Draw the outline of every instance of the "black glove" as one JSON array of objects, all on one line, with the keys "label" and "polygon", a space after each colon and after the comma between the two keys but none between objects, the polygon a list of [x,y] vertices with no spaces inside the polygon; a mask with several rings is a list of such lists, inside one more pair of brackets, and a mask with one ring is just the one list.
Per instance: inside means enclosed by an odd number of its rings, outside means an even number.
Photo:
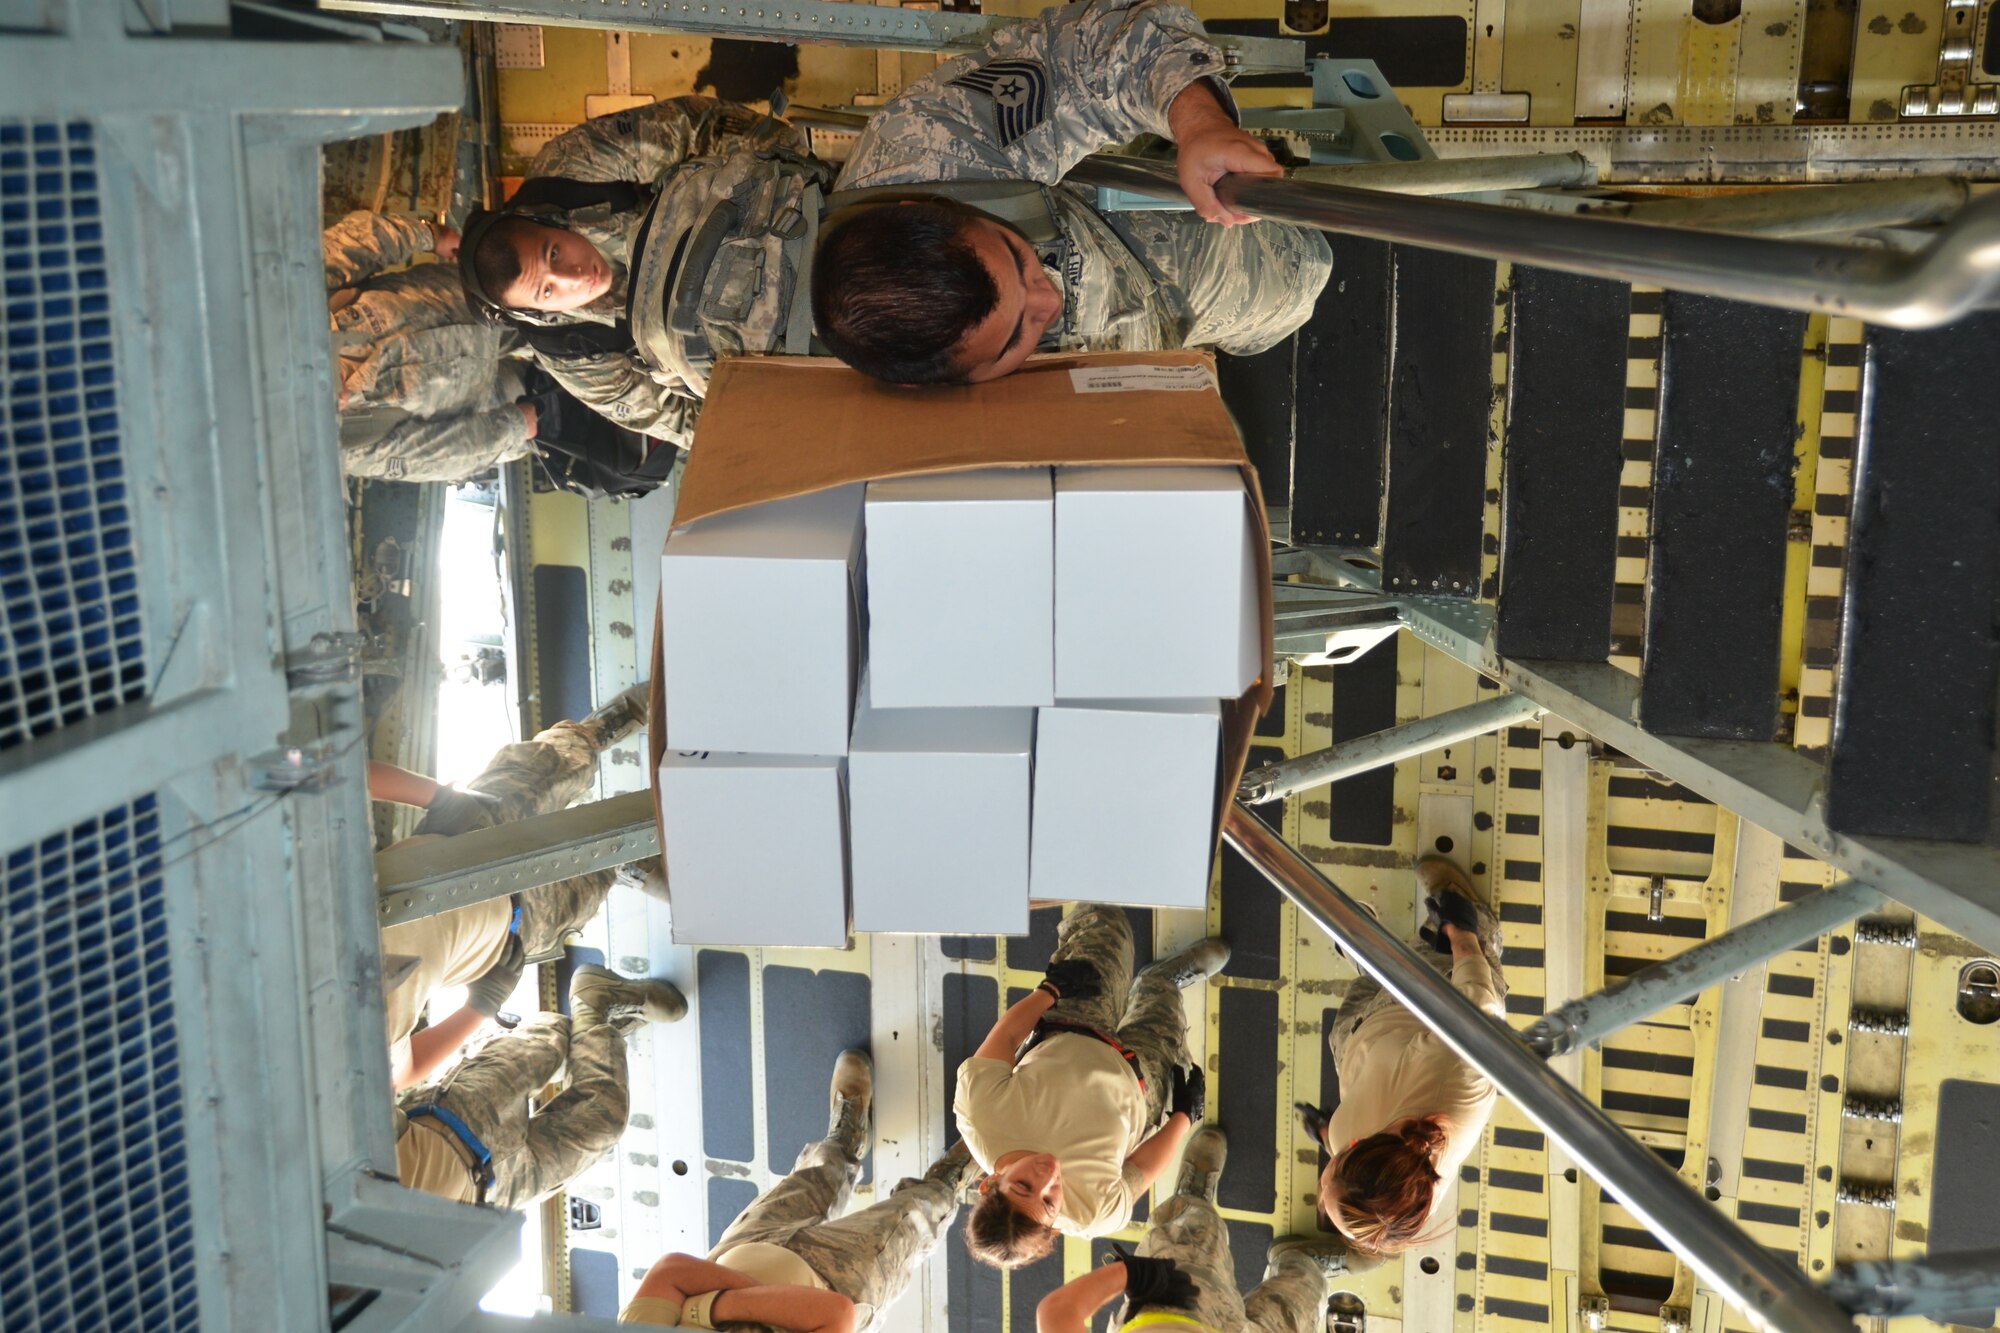
[{"label": "black glove", "polygon": [[1124,1265],[1126,1277],[1125,1294],[1127,1305],[1125,1316],[1128,1320],[1144,1308],[1187,1309],[1193,1306],[1198,1296],[1197,1284],[1170,1259],[1132,1256],[1115,1246],[1114,1251]]},{"label": "black glove", "polygon": [[1052,962],[1047,970],[1043,982],[1036,988],[1050,991],[1056,1000],[1078,1001],[1098,998],[1102,993],[1102,983],[1094,966],[1085,960],[1072,958]]},{"label": "black glove", "polygon": [[1420,932],[1421,937],[1429,941],[1439,953],[1451,953],[1450,937],[1439,922],[1476,934],[1479,924],[1476,910],[1472,902],[1458,893],[1441,892],[1424,899],[1428,914],[1427,924]]},{"label": "black glove", "polygon": [[1323,1146],[1326,1144],[1325,1130],[1330,1121],[1332,1112],[1330,1108],[1322,1108],[1303,1101],[1295,1103],[1295,1108],[1299,1115],[1304,1129],[1315,1142]]},{"label": "black glove", "polygon": [[535,440],[545,442],[560,438],[562,434],[564,405],[562,391],[553,387],[541,393],[526,396],[515,401],[531,404],[536,412]]},{"label": "black glove", "polygon": [[1184,1070],[1176,1065],[1169,1105],[1170,1113],[1186,1113],[1191,1125],[1200,1123],[1205,1113],[1205,1073],[1198,1065]]},{"label": "black glove", "polygon": [[467,986],[466,1006],[490,1018],[497,1017],[521,979],[525,966],[525,957],[518,935],[509,934],[500,959],[490,970]]}]

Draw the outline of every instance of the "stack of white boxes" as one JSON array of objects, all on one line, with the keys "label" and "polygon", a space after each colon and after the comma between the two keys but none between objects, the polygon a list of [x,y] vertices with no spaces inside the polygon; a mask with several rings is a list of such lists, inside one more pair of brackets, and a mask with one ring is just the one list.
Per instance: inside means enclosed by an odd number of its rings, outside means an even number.
[{"label": "stack of white boxes", "polygon": [[844,945],[851,884],[854,929],[979,935],[1025,932],[1030,898],[1198,908],[1206,901],[1223,699],[1240,698],[1262,671],[1254,527],[1239,472],[1223,467],[1007,468],[884,480],[822,493],[709,518],[669,538],[662,567],[666,751],[659,777],[676,940],[685,943]]}]

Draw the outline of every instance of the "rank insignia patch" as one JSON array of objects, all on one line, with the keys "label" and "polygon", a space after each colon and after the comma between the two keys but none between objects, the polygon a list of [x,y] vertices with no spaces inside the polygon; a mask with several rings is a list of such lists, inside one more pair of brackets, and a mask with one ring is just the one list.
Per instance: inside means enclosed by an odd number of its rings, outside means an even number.
[{"label": "rank insignia patch", "polygon": [[994,102],[999,145],[1004,149],[1039,124],[1045,115],[1046,75],[1040,62],[1023,59],[1006,59],[989,63],[952,80],[953,84],[975,88],[988,94]]}]

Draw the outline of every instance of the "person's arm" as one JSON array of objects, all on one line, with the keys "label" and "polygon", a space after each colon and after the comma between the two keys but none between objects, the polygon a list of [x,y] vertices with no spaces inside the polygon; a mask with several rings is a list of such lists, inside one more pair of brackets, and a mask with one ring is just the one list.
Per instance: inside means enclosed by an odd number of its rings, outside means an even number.
[{"label": "person's arm", "polygon": [[1176,1158],[1191,1129],[1191,1121],[1185,1113],[1175,1112],[1168,1119],[1165,1125],[1142,1142],[1125,1160],[1125,1178],[1135,1199],[1141,1197]]},{"label": "person's arm", "polygon": [[407,769],[380,761],[369,760],[367,770],[367,785],[371,799],[424,808],[429,806],[441,787],[435,780]]},{"label": "person's arm", "polygon": [[[1054,184],[1085,155],[1147,134],[1174,138],[1171,110],[1190,85],[1203,85],[1216,105],[1228,108],[1228,95],[1219,81],[1226,61],[1190,8],[1163,0],[1089,0],[1044,11],[1040,17],[1000,29],[980,53],[947,62],[894,98],[871,118],[837,184],[844,188],[968,179],[1019,179]],[[1007,96],[1004,116],[996,92]]]},{"label": "person's arm", "polygon": [[1232,173],[1272,177],[1283,173],[1264,144],[1237,127],[1233,110],[1217,93],[1213,82],[1201,81],[1188,85],[1175,99],[1169,109],[1170,136],[1177,145],[1177,176],[1195,211],[1207,221],[1231,226],[1256,220],[1226,207],[1215,194],[1215,183],[1223,176]]},{"label": "person's arm", "polygon": [[609,354],[584,360],[544,359],[542,366],[566,391],[602,416],[623,427],[684,448],[690,443],[701,402],[680,389],[661,384],[634,355]]},{"label": "person's arm", "polygon": [[358,211],[349,214],[323,232],[323,258],[327,288],[330,292],[391,268],[410,263],[417,254],[432,252],[439,243],[439,231],[423,220],[376,212]]},{"label": "person's arm", "polygon": [[803,136],[788,123],[741,105],[701,96],[681,96],[593,118],[551,139],[535,156],[529,177],[561,177],[575,180],[650,183],[681,161],[744,149],[761,150],[783,148],[804,152]]},{"label": "person's arm", "polygon": [[974,1057],[1013,1063],[1020,1047],[1033,1032],[1037,1024],[1055,1002],[1055,998],[1047,991],[1038,988],[1010,1006],[1001,1016],[974,1052]]},{"label": "person's arm", "polygon": [[485,1016],[468,1007],[462,1007],[443,1019],[412,1034],[407,1043],[408,1061],[392,1068],[392,1088],[398,1092],[423,1081],[469,1041],[485,1021]]},{"label": "person's arm", "polygon": [[750,1275],[687,1254],[671,1253],[656,1261],[642,1281],[634,1296],[679,1301],[708,1292],[720,1292],[709,1311],[709,1322],[758,1322],[799,1333],[854,1333],[854,1302],[840,1293],[801,1286],[760,1284]]},{"label": "person's arm", "polygon": [[1087,1333],[1090,1322],[1100,1310],[1125,1292],[1126,1272],[1123,1262],[1113,1262],[1094,1269],[1068,1282],[1043,1298],[1036,1307],[1036,1333]]},{"label": "person's arm", "polygon": [[412,416],[384,432],[367,431],[354,440],[343,435],[340,454],[343,472],[349,476],[408,481],[464,481],[489,468],[526,456],[532,450],[533,410],[527,404],[505,403],[489,408],[424,417]]}]

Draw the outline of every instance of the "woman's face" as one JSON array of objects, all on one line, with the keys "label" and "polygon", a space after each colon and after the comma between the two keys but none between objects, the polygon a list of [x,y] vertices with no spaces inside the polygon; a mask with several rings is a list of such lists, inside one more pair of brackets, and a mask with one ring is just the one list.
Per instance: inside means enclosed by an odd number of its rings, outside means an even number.
[{"label": "woman's face", "polygon": [[1001,1194],[1015,1210],[1041,1225],[1053,1227],[1063,1199],[1063,1186],[1059,1162],[1052,1154],[1031,1153],[1015,1160],[993,1174],[991,1188]]}]

